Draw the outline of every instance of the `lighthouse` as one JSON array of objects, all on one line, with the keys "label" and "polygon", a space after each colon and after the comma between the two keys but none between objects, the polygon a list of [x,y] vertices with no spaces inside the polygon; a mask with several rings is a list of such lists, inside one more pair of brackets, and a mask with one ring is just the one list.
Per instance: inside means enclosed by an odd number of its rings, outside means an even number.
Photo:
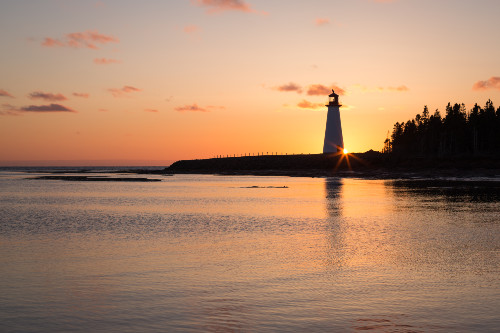
[{"label": "lighthouse", "polygon": [[323,153],[336,153],[343,150],[344,147],[342,131],[340,116],[340,112],[339,110],[342,105],[340,105],[338,99],[339,95],[336,94],[332,88],[332,92],[329,96],[329,102],[327,106],[328,108],[325,135],[324,142]]}]

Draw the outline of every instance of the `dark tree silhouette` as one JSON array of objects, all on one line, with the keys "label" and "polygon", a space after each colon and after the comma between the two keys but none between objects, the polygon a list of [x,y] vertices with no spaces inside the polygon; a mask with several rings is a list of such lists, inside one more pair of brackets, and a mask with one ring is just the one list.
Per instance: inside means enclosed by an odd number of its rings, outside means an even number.
[{"label": "dark tree silhouette", "polygon": [[468,112],[464,104],[454,104],[448,103],[445,109],[446,113],[443,118],[437,109],[432,116],[425,105],[422,114],[417,114],[414,119],[394,124],[392,134],[384,142],[383,152],[392,154],[425,156],[430,155],[458,155],[481,154],[495,154],[500,153],[500,106],[496,111],[492,101],[488,100],[482,109],[477,103]]}]

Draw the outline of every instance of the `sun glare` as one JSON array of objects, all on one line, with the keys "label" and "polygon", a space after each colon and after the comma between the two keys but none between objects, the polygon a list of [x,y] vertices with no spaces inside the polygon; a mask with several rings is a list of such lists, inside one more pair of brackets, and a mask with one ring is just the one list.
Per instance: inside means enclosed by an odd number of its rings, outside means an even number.
[{"label": "sun glare", "polygon": [[348,150],[344,148],[343,150],[343,154],[348,154]]}]

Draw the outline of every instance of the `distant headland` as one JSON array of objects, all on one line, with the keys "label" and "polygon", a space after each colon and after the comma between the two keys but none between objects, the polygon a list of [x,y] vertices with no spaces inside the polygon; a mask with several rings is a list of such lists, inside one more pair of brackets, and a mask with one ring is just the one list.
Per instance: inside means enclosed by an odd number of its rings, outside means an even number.
[{"label": "distant headland", "polygon": [[216,158],[192,160],[180,160],[158,173],[175,174],[210,174],[233,175],[271,175],[321,177],[335,176],[344,177],[358,177],[383,179],[418,176],[427,177],[443,176],[460,177],[480,176],[491,177],[500,176],[500,157],[496,155],[489,155],[475,156],[465,155],[433,157],[409,156],[379,152],[371,150],[363,153],[345,154],[338,153],[328,154],[273,155]]}]

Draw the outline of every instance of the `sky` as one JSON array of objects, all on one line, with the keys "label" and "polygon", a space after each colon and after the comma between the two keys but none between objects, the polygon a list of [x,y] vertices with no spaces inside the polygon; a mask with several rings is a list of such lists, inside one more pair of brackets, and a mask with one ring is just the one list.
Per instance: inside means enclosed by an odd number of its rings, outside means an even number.
[{"label": "sky", "polygon": [[167,165],[179,159],[209,158],[220,155],[322,153],[327,111],[325,105],[332,88],[340,95],[342,126],[345,146],[351,153],[382,149],[383,142],[395,123],[411,119],[427,105],[432,112],[438,108],[443,115],[446,103],[463,103],[470,109],[475,102],[483,106],[490,98],[496,107],[500,106],[500,45],[498,41],[500,0],[174,0],[117,1],[53,0],[0,0],[0,165]]}]

